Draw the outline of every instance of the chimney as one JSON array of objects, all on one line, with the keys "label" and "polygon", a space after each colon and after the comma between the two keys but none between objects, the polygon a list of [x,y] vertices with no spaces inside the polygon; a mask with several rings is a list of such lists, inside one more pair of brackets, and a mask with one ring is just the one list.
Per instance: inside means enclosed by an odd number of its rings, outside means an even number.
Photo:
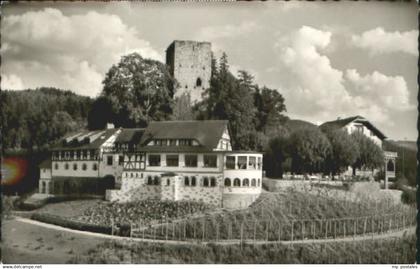
[{"label": "chimney", "polygon": [[113,129],[115,127],[113,123],[107,123],[106,128],[107,129]]}]

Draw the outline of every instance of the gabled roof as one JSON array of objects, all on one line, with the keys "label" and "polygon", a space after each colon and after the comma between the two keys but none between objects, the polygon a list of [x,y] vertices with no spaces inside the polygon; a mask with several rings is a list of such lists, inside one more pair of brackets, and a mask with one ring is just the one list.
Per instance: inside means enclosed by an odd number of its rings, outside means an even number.
[{"label": "gabled roof", "polygon": [[54,150],[62,150],[69,149],[73,150],[78,149],[97,149],[107,140],[120,129],[109,129],[94,131],[85,131],[77,132],[73,134],[67,136],[60,140],[56,145],[51,148]]},{"label": "gabled roof", "polygon": [[115,143],[119,143],[124,144],[122,143],[136,144],[140,143],[143,133],[144,135],[145,129],[143,128],[133,128],[131,129],[122,129],[120,133],[117,138],[116,137]]},{"label": "gabled roof", "polygon": [[166,151],[170,148],[166,146],[158,147],[160,146],[145,146],[149,141],[155,139],[192,139],[197,141],[200,146],[190,146],[189,148],[196,150],[200,148],[203,150],[212,150],[217,147],[219,141],[223,133],[227,128],[228,124],[228,120],[213,120],[199,121],[195,120],[193,121],[168,121],[150,122],[141,140],[141,145],[145,150],[153,147],[153,149],[157,150],[161,149]]},{"label": "gabled roof", "polygon": [[45,159],[45,160],[41,162],[38,166],[40,168],[52,169],[51,168],[51,159]]},{"label": "gabled roof", "polygon": [[335,129],[340,128],[342,128],[352,122],[355,122],[360,123],[364,125],[369,129],[377,136],[382,140],[387,138],[386,137],[386,136],[370,122],[368,120],[361,116],[352,116],[354,117],[342,118],[344,119],[339,119],[332,121],[326,122],[321,125],[320,126],[321,129],[331,128]]}]

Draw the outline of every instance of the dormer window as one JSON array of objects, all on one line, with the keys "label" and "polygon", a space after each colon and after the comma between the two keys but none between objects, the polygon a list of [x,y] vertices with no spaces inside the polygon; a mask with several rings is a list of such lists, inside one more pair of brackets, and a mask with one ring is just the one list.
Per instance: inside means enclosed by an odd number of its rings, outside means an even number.
[{"label": "dormer window", "polygon": [[191,146],[192,144],[192,140],[190,139],[180,139],[179,141],[179,145],[182,146]]}]

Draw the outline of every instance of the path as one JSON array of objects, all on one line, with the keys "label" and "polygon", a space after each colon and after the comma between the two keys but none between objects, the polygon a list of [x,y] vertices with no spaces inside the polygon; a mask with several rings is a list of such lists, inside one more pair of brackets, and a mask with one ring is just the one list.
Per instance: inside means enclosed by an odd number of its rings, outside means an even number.
[{"label": "path", "polygon": [[[203,244],[213,244],[228,245],[241,244],[240,240],[227,240],[202,242],[198,240],[181,241],[175,240],[160,240],[124,237],[91,232],[76,230],[71,229],[51,224],[49,224],[21,217],[15,217],[16,221],[38,226],[53,230],[67,232],[75,234],[90,236],[98,238],[118,240],[123,241],[160,243],[180,245]],[[362,235],[345,237],[334,239],[335,238],[321,239],[309,239],[289,241],[274,241],[256,240],[258,241],[250,240],[244,240],[242,243],[263,245],[264,244],[295,244],[318,243],[341,242],[347,242],[367,240],[382,239],[401,237],[406,233],[415,233],[415,227],[411,227],[403,230],[391,232],[390,233],[378,234]]]}]

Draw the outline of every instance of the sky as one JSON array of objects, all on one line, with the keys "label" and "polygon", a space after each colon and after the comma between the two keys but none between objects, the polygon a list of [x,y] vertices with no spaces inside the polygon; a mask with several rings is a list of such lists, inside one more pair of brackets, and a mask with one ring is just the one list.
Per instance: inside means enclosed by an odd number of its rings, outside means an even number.
[{"label": "sky", "polygon": [[355,2],[351,1],[325,2],[278,2],[257,2],[103,2],[43,3],[31,2],[5,5],[2,9],[1,40],[1,88],[17,90],[47,86],[71,90],[79,94],[95,97],[101,92],[104,76],[111,66],[119,61],[122,56],[132,52],[139,52],[143,57],[164,61],[166,48],[174,40],[210,41],[216,58],[226,51],[231,70],[235,75],[239,69],[249,71],[255,78],[257,84],[278,90],[285,97],[288,117],[320,124],[326,121],[357,115],[364,116],[391,139],[400,140],[417,140],[417,61],[418,57],[417,40],[417,2]]}]

